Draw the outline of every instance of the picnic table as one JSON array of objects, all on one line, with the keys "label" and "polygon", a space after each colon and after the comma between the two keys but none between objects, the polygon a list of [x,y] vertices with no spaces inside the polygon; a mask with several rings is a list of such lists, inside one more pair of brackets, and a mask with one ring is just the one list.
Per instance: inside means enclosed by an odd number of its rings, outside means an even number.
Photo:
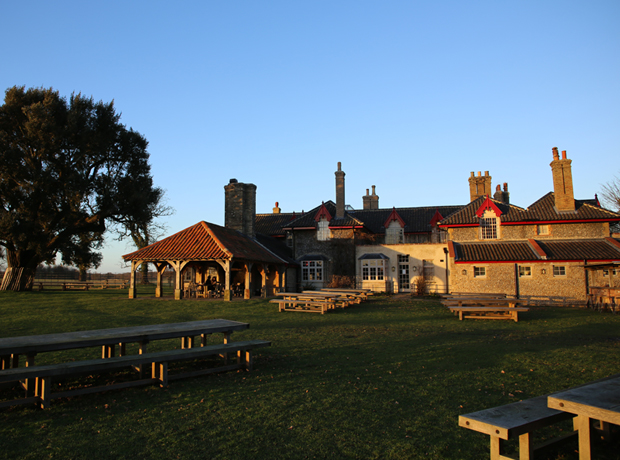
[{"label": "picnic table", "polygon": [[463,297],[460,296],[441,301],[443,305],[449,308],[450,311],[458,315],[460,321],[466,318],[477,319],[511,319],[518,323],[518,313],[527,311],[530,309],[522,305],[528,302],[516,299],[480,297],[476,298],[467,296]]},{"label": "picnic table", "polygon": [[591,420],[599,420],[603,424],[609,424],[620,425],[620,375],[609,379],[605,379],[581,386],[556,393],[548,396],[547,403],[549,408],[554,409],[576,415],[574,426],[578,432],[579,460],[588,460],[592,459],[591,436]]},{"label": "picnic table", "polygon": [[181,338],[181,348],[189,348],[193,346],[193,337],[201,335],[202,345],[206,344],[207,336],[214,333],[224,333],[224,344],[230,340],[230,335],[235,331],[240,331],[249,328],[249,324],[223,319],[214,319],[198,321],[140,326],[69,332],[30,336],[0,338],[0,356],[1,368],[18,367],[20,355],[26,355],[26,366],[34,366],[34,357],[39,353],[100,346],[102,347],[102,358],[114,357],[115,345],[119,345],[121,355],[125,354],[125,343],[139,343],[139,353],[145,353],[147,344],[152,341],[173,338]]},{"label": "picnic table", "polygon": [[314,312],[323,314],[338,307],[344,308],[349,305],[349,300],[337,294],[317,291],[307,291],[302,293],[290,292],[282,292],[275,294],[283,299],[274,299],[269,302],[279,304],[279,312],[288,311]]},{"label": "picnic table", "polygon": [[[590,432],[591,427],[590,420],[600,420],[603,424],[608,423],[620,424],[620,373],[600,380],[559,392],[532,398],[459,416],[459,426],[490,435],[490,459],[495,460],[512,460],[517,458],[504,454],[502,444],[504,440],[519,439],[519,450],[518,459],[523,460],[532,460],[537,451],[569,440],[576,436],[579,440],[579,460],[591,459]],[[547,440],[538,446],[534,444],[534,433],[541,428],[547,427],[561,421],[572,419],[576,432],[562,432],[561,436]]]},{"label": "picnic table", "polygon": [[[198,375],[244,367],[251,369],[251,350],[258,347],[269,346],[269,342],[259,340],[230,343],[230,337],[233,332],[248,329],[250,324],[222,319],[200,321],[70,332],[32,336],[1,338],[0,343],[0,355],[2,367],[0,371],[0,383],[23,380],[26,398],[0,403],[0,407],[33,402],[45,407],[49,404],[51,379],[86,372],[108,371],[129,366],[138,370],[143,378],[143,365],[150,365],[152,372],[151,378],[115,385],[106,385],[102,389],[120,388],[158,381],[163,386],[168,384],[167,362],[192,359],[215,355],[224,359],[224,366],[214,369],[203,369],[183,374],[182,376]],[[102,346],[102,359],[34,366],[34,358],[39,353],[93,347]],[[181,349],[166,350],[162,352],[146,353],[146,345],[151,341],[181,337]],[[224,344],[207,345],[207,336],[216,333],[223,333]],[[139,354],[126,355],[125,343],[139,343]],[[57,397],[103,390],[97,387],[60,393]],[[237,364],[228,365],[228,352],[237,352]],[[19,356],[26,355],[25,367],[19,367]],[[201,336],[200,347],[195,347],[193,338]],[[120,345],[119,356],[114,356],[116,343]]]}]

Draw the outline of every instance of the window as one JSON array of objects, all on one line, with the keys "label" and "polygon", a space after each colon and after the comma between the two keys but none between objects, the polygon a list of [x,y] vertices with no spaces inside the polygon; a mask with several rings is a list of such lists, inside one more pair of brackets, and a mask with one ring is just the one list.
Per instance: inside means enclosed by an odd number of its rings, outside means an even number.
[{"label": "window", "polygon": [[423,275],[424,279],[429,279],[434,277],[434,265],[433,260],[423,260]]},{"label": "window", "polygon": [[386,230],[386,244],[400,244],[404,243],[404,229],[400,225],[399,221],[392,221],[389,226]]},{"label": "window", "polygon": [[608,277],[609,275],[609,270],[603,270],[603,277]]},{"label": "window", "polygon": [[549,235],[550,233],[550,229],[549,225],[537,225],[537,234],[540,235]]},{"label": "window", "polygon": [[366,280],[375,281],[384,281],[385,261],[381,259],[375,260],[362,260],[362,279],[368,281]]},{"label": "window", "polygon": [[287,231],[286,234],[286,245],[291,248],[293,247],[293,235],[292,231]]},{"label": "window", "polygon": [[519,266],[519,276],[522,277],[531,277],[532,273],[531,268],[530,266]]},{"label": "window", "polygon": [[323,281],[323,261],[319,260],[311,260],[309,261],[302,261],[302,281]]},{"label": "window", "polygon": [[322,218],[321,219],[318,223],[317,234],[317,240],[322,241],[326,241],[329,239],[330,235],[329,227],[329,223],[326,219]]},{"label": "window", "polygon": [[486,267],[474,267],[474,277],[477,278],[482,277],[486,277]]},{"label": "window", "polygon": [[410,276],[409,255],[398,254],[398,285],[399,291],[402,291],[410,289]]},{"label": "window", "polygon": [[564,266],[553,266],[553,276],[566,276],[566,267]]},{"label": "window", "polygon": [[493,217],[485,217],[480,219],[480,239],[498,239],[497,224],[497,218]]}]

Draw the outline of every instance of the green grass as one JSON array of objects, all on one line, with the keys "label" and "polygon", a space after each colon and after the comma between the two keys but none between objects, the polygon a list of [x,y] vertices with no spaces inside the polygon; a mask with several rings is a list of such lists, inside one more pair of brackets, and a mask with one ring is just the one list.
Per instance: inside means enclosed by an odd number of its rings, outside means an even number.
[{"label": "green grass", "polygon": [[[262,300],[225,302],[158,300],[144,296],[134,300],[126,299],[127,291],[0,293],[1,337],[215,318],[249,322],[250,330],[233,334],[233,340],[263,339],[272,341],[272,347],[257,350],[253,372],[235,372],[172,382],[168,388],[142,387],[52,401],[51,409],[42,411],[24,405],[0,410],[0,458],[143,459],[275,459],[332,458],[361,459],[488,459],[489,436],[458,427],[458,415],[544,394],[620,372],[620,316],[577,309],[539,308],[523,314],[519,323],[504,321],[460,321],[437,302],[379,296],[361,305],[325,315],[277,312],[277,306]],[[78,350],[38,355],[37,364],[98,356],[100,350]],[[596,444],[593,458],[620,460],[620,444]],[[547,452],[547,459],[576,459],[576,443]],[[151,349],[178,346],[178,342],[153,342]],[[107,381],[122,377],[107,374]]]}]

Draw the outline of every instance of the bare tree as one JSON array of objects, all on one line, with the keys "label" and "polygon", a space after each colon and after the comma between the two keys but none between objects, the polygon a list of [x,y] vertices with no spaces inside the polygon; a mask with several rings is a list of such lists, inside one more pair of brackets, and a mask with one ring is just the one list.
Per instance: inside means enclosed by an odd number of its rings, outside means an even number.
[{"label": "bare tree", "polygon": [[602,186],[601,199],[602,197],[604,204],[615,210],[620,212],[620,177],[615,176],[613,180],[608,182]]}]

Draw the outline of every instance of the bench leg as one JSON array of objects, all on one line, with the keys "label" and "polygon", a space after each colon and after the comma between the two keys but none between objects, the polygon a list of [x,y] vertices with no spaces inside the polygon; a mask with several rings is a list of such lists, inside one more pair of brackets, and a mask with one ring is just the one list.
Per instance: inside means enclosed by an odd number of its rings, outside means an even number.
[{"label": "bench leg", "polygon": [[102,359],[110,358],[115,356],[115,345],[103,345],[102,348]]},{"label": "bench leg", "polygon": [[519,460],[533,460],[533,456],[534,452],[533,449],[533,445],[531,441],[531,437],[530,433],[525,433],[519,436]]},{"label": "bench leg", "polygon": [[[26,397],[30,397],[36,394],[36,383],[35,379],[25,379],[25,385],[24,385],[26,392]],[[30,367],[34,366],[35,355],[27,355],[25,366]]]},{"label": "bench leg", "polygon": [[119,356],[125,356],[126,354],[126,344],[124,343],[119,343]]},{"label": "bench leg", "polygon": [[35,395],[39,400],[38,404],[42,410],[50,407],[51,378],[45,378],[37,377],[35,385]]},{"label": "bench leg", "polygon": [[152,378],[159,381],[160,387],[164,387],[168,386],[168,362],[159,363],[153,362],[152,365]]},{"label": "bench leg", "polygon": [[578,431],[579,455],[579,460],[591,460],[590,429],[590,417],[579,415],[574,418],[574,426]]},{"label": "bench leg", "polygon": [[189,349],[193,347],[193,337],[189,336],[187,337],[182,337],[181,340],[181,348],[184,349]]},{"label": "bench leg", "polygon": [[210,334],[201,334],[201,347],[203,347],[207,346],[208,339],[208,335]]}]

